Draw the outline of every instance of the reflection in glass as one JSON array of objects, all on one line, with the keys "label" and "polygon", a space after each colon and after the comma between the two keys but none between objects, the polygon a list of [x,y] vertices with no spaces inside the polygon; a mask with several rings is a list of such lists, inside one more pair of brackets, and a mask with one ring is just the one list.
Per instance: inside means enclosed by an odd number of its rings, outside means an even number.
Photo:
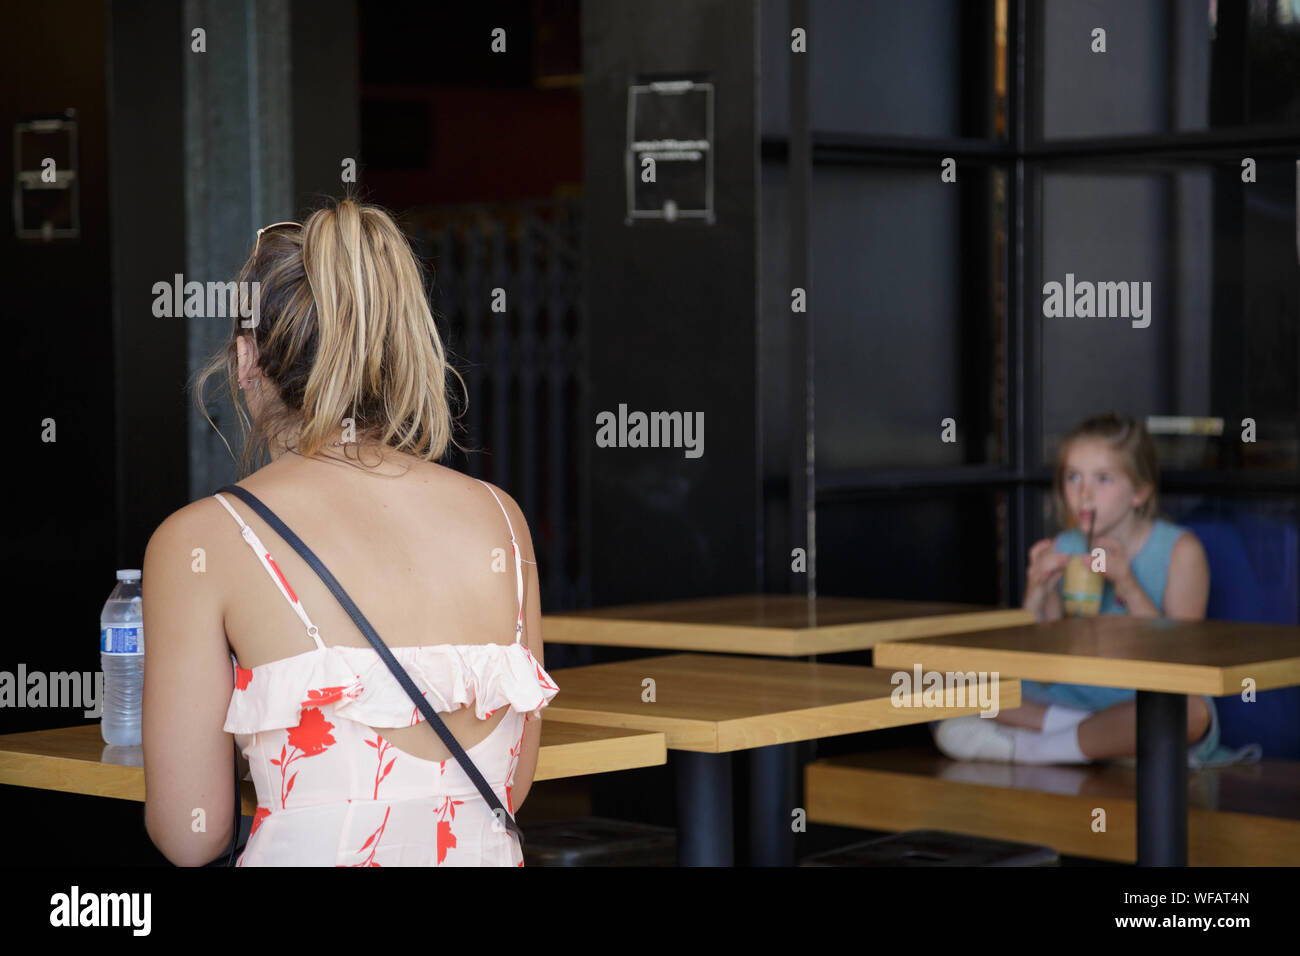
[{"label": "reflection in glass", "polygon": [[[1026,319],[1040,323],[1042,428],[1040,465],[1050,464],[1058,439],[1079,419],[1108,408],[1136,416],[1210,416],[1224,419],[1220,435],[1164,435],[1157,439],[1164,460],[1177,469],[1277,471],[1300,467],[1296,420],[1300,399],[1297,375],[1300,272],[1295,239],[1296,178],[1292,158],[1258,156],[1257,181],[1244,186],[1239,165],[1151,160],[1062,168],[1040,173],[1041,213],[1039,253],[1031,258]],[[1044,316],[1045,285],[1070,280],[1076,283],[1150,283],[1149,326],[1140,329],[1124,317],[1092,318]]]},{"label": "reflection in glass", "polygon": [[1152,134],[1252,127],[1300,127],[1300,21],[1295,0],[1097,0],[1088,4],[1038,2],[1031,11],[1038,25],[1038,39],[1029,48],[1042,76],[1038,118],[1042,139]]},{"label": "reflection in glass", "polygon": [[[1001,399],[1005,360],[1001,315],[1006,301],[1001,279],[1006,252],[1005,174],[1001,168],[967,164],[962,167],[960,190],[940,181],[931,169],[816,167],[813,192],[813,304],[816,398],[816,458],[819,477],[860,469],[1001,464],[1006,435]],[[943,419],[953,419],[956,441],[943,441]]]}]

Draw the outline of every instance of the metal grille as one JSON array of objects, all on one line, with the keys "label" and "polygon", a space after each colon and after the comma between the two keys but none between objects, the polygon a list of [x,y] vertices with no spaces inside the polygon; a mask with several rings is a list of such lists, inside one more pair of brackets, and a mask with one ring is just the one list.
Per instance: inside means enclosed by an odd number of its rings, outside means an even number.
[{"label": "metal grille", "polygon": [[587,435],[586,329],[581,290],[581,206],[577,200],[414,209],[403,216],[417,254],[429,267],[429,295],[451,362],[465,380],[467,401],[458,440],[473,451],[467,455],[451,448],[444,464],[496,484],[514,496],[529,522],[536,556],[544,612],[590,606],[588,501],[589,489]]}]

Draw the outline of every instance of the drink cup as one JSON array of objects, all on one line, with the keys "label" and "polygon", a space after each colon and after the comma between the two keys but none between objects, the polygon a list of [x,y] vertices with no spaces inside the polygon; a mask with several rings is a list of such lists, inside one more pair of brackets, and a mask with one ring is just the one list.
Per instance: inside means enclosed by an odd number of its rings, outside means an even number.
[{"label": "drink cup", "polygon": [[1066,616],[1077,617],[1098,615],[1100,608],[1105,579],[1103,574],[1092,570],[1089,563],[1090,555],[1075,555],[1070,558],[1065,570],[1063,580],[1063,608]]}]

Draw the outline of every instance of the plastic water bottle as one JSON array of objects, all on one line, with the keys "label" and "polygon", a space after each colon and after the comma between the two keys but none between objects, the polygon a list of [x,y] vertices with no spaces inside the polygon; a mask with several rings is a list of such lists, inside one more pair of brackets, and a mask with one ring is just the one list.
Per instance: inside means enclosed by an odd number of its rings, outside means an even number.
[{"label": "plastic water bottle", "polygon": [[116,571],[117,583],[105,604],[101,616],[100,646],[105,699],[102,703],[101,732],[105,743],[117,746],[137,746],[142,743],[141,718],[143,687],[144,645],[142,610],[142,575],[140,569],[125,569]]}]

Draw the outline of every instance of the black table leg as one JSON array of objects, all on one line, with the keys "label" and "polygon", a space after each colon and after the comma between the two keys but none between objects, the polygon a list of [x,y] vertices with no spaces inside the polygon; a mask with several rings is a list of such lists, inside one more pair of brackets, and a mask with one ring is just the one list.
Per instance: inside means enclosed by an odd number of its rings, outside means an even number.
[{"label": "black table leg", "polygon": [[796,806],[795,784],[796,744],[790,743],[757,748],[750,751],[750,862],[752,866],[792,866],[794,862],[794,838],[792,812]]},{"label": "black table leg", "polygon": [[677,817],[678,821],[677,854],[679,866],[734,866],[734,856],[732,790],[732,760],[730,752],[718,754],[687,751],[672,751],[677,799]]},{"label": "black table leg", "polygon": [[1137,861],[1139,866],[1187,866],[1188,785],[1187,778],[1187,696],[1180,694],[1138,691],[1136,695],[1137,727]]}]

